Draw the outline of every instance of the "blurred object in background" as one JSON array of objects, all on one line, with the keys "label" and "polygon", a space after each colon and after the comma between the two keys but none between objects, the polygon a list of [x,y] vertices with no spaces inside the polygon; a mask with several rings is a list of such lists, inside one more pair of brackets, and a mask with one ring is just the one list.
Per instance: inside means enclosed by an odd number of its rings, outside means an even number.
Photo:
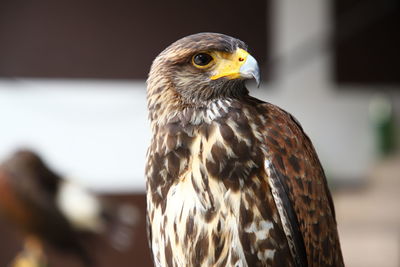
[{"label": "blurred object in background", "polygon": [[375,137],[377,144],[377,148],[379,155],[384,156],[388,156],[392,154],[396,151],[396,138],[395,117],[393,110],[393,106],[390,98],[384,95],[380,94],[372,98],[370,103],[369,110],[370,118],[374,129]]},{"label": "blurred object in background", "polygon": [[346,266],[353,267],[396,267],[400,266],[400,205],[400,156],[386,158],[372,166],[368,178],[369,183],[362,188],[343,190],[334,194],[335,206],[343,253],[345,257]]},{"label": "blurred object in background", "polygon": [[2,164],[0,168],[0,190],[2,197],[0,200],[0,211],[4,218],[17,227],[23,232],[26,238],[32,236],[39,241],[36,244],[41,246],[45,242],[63,251],[73,254],[79,258],[85,266],[93,266],[93,261],[88,251],[79,239],[78,234],[57,205],[56,199],[62,180],[59,176],[46,167],[39,157],[32,152],[28,151],[19,151]]},{"label": "blurred object in background", "polygon": [[109,238],[113,246],[118,249],[125,250],[129,248],[133,234],[133,228],[138,221],[139,213],[135,207],[125,204],[119,205],[101,200],[94,195],[60,177],[46,166],[39,156],[28,150],[20,150],[13,155],[0,166],[0,214],[8,221],[22,232],[26,239],[24,251],[18,256],[15,262],[16,267],[24,262],[28,262],[35,258],[39,261],[45,261],[40,253],[42,245],[49,245],[55,248],[73,255],[80,259],[84,266],[98,266],[88,245],[85,241],[85,235],[98,234],[102,234]]},{"label": "blurred object in background", "polygon": [[68,180],[62,180],[59,191],[56,197],[56,202],[61,211],[76,230],[99,234],[104,234],[109,240],[114,248],[118,250],[123,251],[129,248],[132,242],[131,238],[133,235],[132,229],[138,221],[140,216],[138,209],[134,205],[123,203],[116,203],[90,192],[81,186]]},{"label": "blurred object in background", "polygon": [[38,240],[31,238],[27,237],[25,240],[24,246],[23,250],[19,253],[18,254],[10,265],[10,267],[44,267],[48,266],[47,263],[47,259],[45,255],[41,245]]}]

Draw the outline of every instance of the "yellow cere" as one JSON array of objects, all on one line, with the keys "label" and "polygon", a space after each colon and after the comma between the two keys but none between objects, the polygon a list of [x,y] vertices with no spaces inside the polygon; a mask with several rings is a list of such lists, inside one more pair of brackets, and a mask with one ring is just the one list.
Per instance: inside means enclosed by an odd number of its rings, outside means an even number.
[{"label": "yellow cere", "polygon": [[249,53],[243,49],[238,48],[235,53],[231,54],[232,53],[219,52],[213,53],[215,64],[215,75],[211,76],[211,80],[215,80],[220,78],[225,77],[229,79],[235,79],[240,77],[240,67],[245,63]]}]

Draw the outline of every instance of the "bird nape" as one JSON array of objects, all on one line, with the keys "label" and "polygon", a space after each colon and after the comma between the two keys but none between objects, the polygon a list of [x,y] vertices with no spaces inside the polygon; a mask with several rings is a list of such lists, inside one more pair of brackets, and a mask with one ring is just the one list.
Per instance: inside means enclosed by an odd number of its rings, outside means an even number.
[{"label": "bird nape", "polygon": [[343,262],[332,200],[322,167],[312,144],[300,125],[290,114],[278,107],[249,96],[244,81],[254,78],[259,83],[259,69],[256,61],[247,51],[247,46],[242,41],[222,34],[212,33],[199,33],[182,38],[165,49],[153,62],[147,82],[147,101],[153,136],[147,155],[146,173],[147,183],[147,213],[149,240],[155,266],[344,266]]}]

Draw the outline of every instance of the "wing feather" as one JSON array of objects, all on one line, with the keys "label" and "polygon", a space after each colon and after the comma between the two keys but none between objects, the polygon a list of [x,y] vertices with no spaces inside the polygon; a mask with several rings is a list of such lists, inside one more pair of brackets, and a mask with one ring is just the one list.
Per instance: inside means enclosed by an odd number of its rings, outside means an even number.
[{"label": "wing feather", "polygon": [[292,204],[289,197],[288,189],[282,178],[277,174],[273,165],[270,165],[268,159],[267,162],[266,167],[270,177],[269,182],[271,189],[272,194],[278,210],[282,223],[283,228],[288,240],[288,243],[294,260],[297,267],[304,267],[308,266],[307,260],[307,256],[303,238],[302,234],[300,230],[298,220]]},{"label": "wing feather", "polygon": [[297,266],[344,266],[341,252],[333,204],[324,172],[314,148],[310,140],[298,122],[293,116],[281,109],[269,103],[264,103],[267,122],[263,132],[267,146],[267,158],[269,177],[269,181],[275,202],[278,208],[288,241],[297,262]]}]

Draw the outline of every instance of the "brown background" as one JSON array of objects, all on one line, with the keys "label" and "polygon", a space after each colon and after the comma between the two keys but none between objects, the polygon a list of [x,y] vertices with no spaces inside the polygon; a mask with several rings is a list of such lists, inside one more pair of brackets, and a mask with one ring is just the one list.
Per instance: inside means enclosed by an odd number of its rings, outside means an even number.
[{"label": "brown background", "polygon": [[248,43],[259,62],[264,63],[266,58],[268,29],[267,27],[268,1],[262,0],[253,1],[248,4],[238,0],[171,1],[91,0],[48,0],[36,1],[14,0],[1,0],[0,8],[0,77],[88,78],[127,79],[142,79],[146,78],[151,62],[167,45],[186,35],[206,31],[219,32],[238,37]]},{"label": "brown background", "polygon": [[[340,84],[388,85],[400,85],[400,1],[396,0],[335,0],[333,10],[334,26],[334,81]],[[383,89],[380,85],[379,89]]]}]

